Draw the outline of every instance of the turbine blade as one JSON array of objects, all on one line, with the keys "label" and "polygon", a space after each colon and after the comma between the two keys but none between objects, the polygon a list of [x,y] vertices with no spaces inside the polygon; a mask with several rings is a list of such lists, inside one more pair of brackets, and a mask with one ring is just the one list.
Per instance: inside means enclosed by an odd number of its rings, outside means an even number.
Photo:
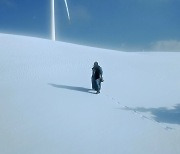
[{"label": "turbine blade", "polygon": [[68,7],[67,0],[64,0],[67,12],[68,18],[70,21],[70,16]]}]

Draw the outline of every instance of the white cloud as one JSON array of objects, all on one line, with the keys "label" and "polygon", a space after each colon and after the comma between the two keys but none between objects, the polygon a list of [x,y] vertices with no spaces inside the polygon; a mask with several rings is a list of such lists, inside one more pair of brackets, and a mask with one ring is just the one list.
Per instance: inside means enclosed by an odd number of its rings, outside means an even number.
[{"label": "white cloud", "polygon": [[180,51],[180,41],[174,40],[161,40],[163,41],[158,41],[154,43],[151,44],[151,49],[155,51]]}]

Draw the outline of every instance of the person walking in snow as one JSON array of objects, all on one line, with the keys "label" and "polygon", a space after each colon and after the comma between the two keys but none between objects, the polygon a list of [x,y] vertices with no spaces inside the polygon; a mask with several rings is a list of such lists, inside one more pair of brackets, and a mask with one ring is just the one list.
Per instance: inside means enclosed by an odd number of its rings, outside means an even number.
[{"label": "person walking in snow", "polygon": [[92,89],[98,92],[95,93],[99,94],[101,89],[101,82],[103,82],[104,81],[102,76],[103,74],[102,68],[99,66],[98,62],[94,62],[94,65],[92,69],[92,75],[91,79],[92,83]]}]

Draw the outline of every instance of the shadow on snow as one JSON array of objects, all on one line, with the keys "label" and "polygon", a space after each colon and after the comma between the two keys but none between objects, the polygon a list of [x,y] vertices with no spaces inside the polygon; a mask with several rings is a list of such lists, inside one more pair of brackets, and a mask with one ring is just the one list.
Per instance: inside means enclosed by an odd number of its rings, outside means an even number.
[{"label": "shadow on snow", "polygon": [[49,83],[49,85],[54,86],[52,87],[64,89],[77,91],[89,93],[93,93],[92,90],[92,89],[82,87],[70,86],[64,85],[60,85]]},{"label": "shadow on snow", "polygon": [[145,108],[141,107],[135,108],[129,108],[125,110],[130,110],[142,112],[150,112],[152,114],[155,121],[162,123],[176,124],[180,125],[180,104],[178,104],[172,109],[168,109],[164,107],[156,108]]}]

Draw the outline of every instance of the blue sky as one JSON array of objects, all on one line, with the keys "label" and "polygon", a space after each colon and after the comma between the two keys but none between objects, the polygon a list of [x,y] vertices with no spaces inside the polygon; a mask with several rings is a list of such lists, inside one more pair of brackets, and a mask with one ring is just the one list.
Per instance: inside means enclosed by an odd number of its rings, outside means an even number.
[{"label": "blue sky", "polygon": [[[142,51],[157,50],[180,51],[180,0],[106,0],[68,0],[69,9],[71,18],[71,22],[68,21],[65,7],[64,0],[55,0],[56,6],[56,24],[57,32],[56,30],[57,40],[99,47],[130,51]],[[50,38],[50,0],[0,0],[0,33],[8,33],[33,36],[37,37]]]}]

